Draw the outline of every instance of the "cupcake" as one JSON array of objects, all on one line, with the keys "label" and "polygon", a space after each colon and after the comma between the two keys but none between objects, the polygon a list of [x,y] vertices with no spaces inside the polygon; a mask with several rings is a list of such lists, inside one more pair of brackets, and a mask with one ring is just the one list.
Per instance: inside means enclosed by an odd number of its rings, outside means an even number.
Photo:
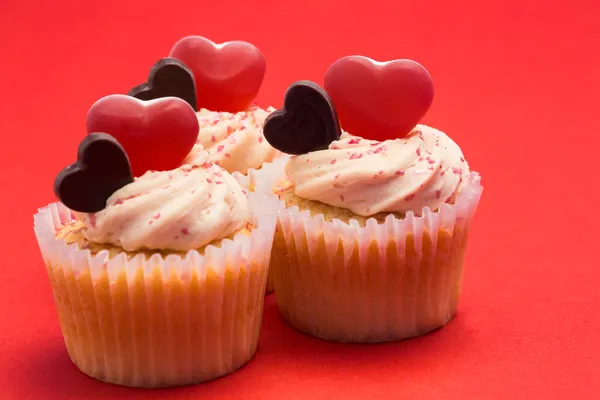
[{"label": "cupcake", "polygon": [[[257,191],[277,198],[278,220],[273,245],[270,270],[281,315],[294,328],[322,339],[343,342],[387,342],[418,336],[442,326],[450,320],[456,311],[460,294],[465,251],[470,227],[482,190],[479,175],[470,169],[458,145],[441,131],[416,123],[426,113],[433,95],[429,73],[417,63],[409,62],[413,76],[392,76],[381,86],[388,87],[403,79],[419,89],[411,94],[420,106],[408,102],[393,115],[370,113],[370,104],[380,100],[364,95],[354,99],[351,92],[338,102],[339,89],[332,75],[340,63],[355,64],[358,57],[348,57],[331,66],[325,81],[328,92],[311,82],[303,81],[293,84],[286,93],[283,108],[270,115],[265,122],[265,136],[273,146],[293,156],[287,161],[265,168],[257,179]],[[377,84],[366,85],[368,78],[353,75],[352,67],[343,71],[345,79],[353,79],[377,92]],[[407,60],[393,61],[391,67],[403,67]],[[338,120],[338,103],[340,114],[352,117]],[[375,68],[388,68],[383,64],[373,64]],[[365,62],[362,57],[357,62],[364,68]],[[362,103],[364,114],[355,108]],[[342,134],[341,126],[350,132]],[[375,129],[375,135],[364,127]]]},{"label": "cupcake", "polygon": [[68,354],[75,365],[84,373],[99,380],[120,385],[151,388],[186,385],[203,382],[231,373],[249,361],[256,351],[263,310],[263,301],[275,220],[274,213],[255,211],[269,200],[256,193],[247,193],[228,172],[210,162],[199,165],[184,165],[171,170],[147,171],[137,178],[132,175],[132,165],[139,161],[135,158],[129,159],[125,149],[114,136],[102,133],[91,133],[81,142],[77,162],[62,171],[55,182],[55,191],[60,201],[43,208],[34,216],[34,229],[51,285]]}]

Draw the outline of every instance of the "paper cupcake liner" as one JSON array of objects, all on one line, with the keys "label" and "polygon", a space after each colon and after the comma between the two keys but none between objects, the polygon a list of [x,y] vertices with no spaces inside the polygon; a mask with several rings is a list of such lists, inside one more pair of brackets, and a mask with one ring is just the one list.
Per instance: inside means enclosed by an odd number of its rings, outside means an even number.
[{"label": "paper cupcake liner", "polygon": [[[254,215],[254,228],[249,236],[240,235],[222,241],[220,247],[208,246],[203,256],[194,250],[184,256],[170,255],[166,257],[156,254],[147,259],[141,254],[128,259],[125,252],[111,258],[106,250],[93,255],[89,251],[55,238],[56,229],[73,220],[72,212],[58,202],[41,209],[34,217],[34,228],[51,285],[68,354],[76,366],[85,374],[105,382],[134,387],[166,387],[199,383],[225,375],[239,368],[251,359],[256,351],[263,310],[263,299],[276,216],[271,210]],[[253,193],[249,195],[251,203],[269,204],[271,200]]]},{"label": "paper cupcake liner", "polygon": [[[390,214],[382,224],[371,218],[362,228],[355,219],[347,223],[337,220],[327,223],[322,215],[311,216],[309,210],[299,211],[297,206],[287,208],[283,201],[278,201],[278,221],[275,232],[270,269],[280,313],[289,324],[297,329],[322,339],[345,342],[379,342],[399,340],[420,335],[442,326],[450,320],[456,311],[461,289],[463,263],[469,228],[483,190],[479,175],[474,171],[453,204],[444,204],[436,212],[424,207],[419,217],[410,211],[401,221]],[[271,193],[284,176],[283,169],[274,166],[262,170],[256,185],[256,192]]]},{"label": "paper cupcake liner", "polygon": [[[283,171],[283,169],[290,156],[280,152],[278,157],[277,157],[271,162],[263,164],[260,169],[250,169],[247,174],[243,174],[236,172],[232,174],[242,187],[253,193],[257,188],[263,188],[262,192],[265,192],[264,187],[266,182],[270,182],[273,176],[277,175],[276,171]],[[272,275],[269,272],[266,287],[266,292],[267,294],[274,291],[274,287]],[[270,205],[258,205],[263,208]],[[270,193],[267,196],[272,197]],[[274,203],[276,208],[276,203]]]}]

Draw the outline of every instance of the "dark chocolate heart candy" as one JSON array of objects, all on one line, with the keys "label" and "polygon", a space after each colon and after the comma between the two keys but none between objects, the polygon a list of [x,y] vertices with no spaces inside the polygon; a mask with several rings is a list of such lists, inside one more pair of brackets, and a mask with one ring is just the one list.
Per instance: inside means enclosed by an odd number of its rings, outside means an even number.
[{"label": "dark chocolate heart candy", "polygon": [[128,95],[142,100],[150,100],[165,97],[177,97],[182,99],[188,103],[196,111],[198,111],[197,105],[195,80],[192,71],[182,62],[174,58],[163,58],[154,65],[151,70],[147,82],[139,85],[130,90]]},{"label": "dark chocolate heart candy", "polygon": [[77,161],[60,172],[56,178],[54,185],[54,191],[59,200],[71,210],[86,213],[92,213],[100,211],[105,208],[108,198],[119,189],[128,184],[134,182],[129,161],[126,152],[116,139],[106,133],[93,133],[85,137],[79,146]]},{"label": "dark chocolate heart candy", "polygon": [[285,153],[297,155],[328,148],[329,144],[340,138],[341,130],[336,111],[332,102],[325,90],[313,82],[309,81],[299,81],[292,84],[285,93],[283,108],[275,111],[268,116],[264,124],[264,135],[267,141],[275,148]]}]

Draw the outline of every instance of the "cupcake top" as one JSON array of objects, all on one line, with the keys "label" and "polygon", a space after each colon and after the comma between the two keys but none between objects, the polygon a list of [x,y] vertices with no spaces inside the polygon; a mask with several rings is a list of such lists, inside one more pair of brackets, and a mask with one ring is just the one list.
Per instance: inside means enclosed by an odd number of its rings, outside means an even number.
[{"label": "cupcake top", "polygon": [[247,225],[250,219],[247,195],[235,179],[219,166],[207,162],[200,166],[185,165],[172,171],[149,171],[131,183],[118,190],[108,198],[105,209],[95,213],[77,213],[77,218],[85,224],[84,237],[89,241],[116,245],[128,251],[148,249],[183,251],[201,248],[213,241],[230,236]]},{"label": "cupcake top", "polygon": [[[88,127],[98,127],[101,132],[90,132],[82,141],[78,150],[77,161],[60,172],[55,181],[54,191],[61,202],[75,213],[76,217],[83,226],[81,233],[88,242],[114,245],[126,251],[147,250],[185,251],[201,248],[214,241],[230,237],[249,225],[250,215],[247,195],[235,178],[222,168],[209,161],[196,165],[180,165],[188,152],[180,142],[183,137],[188,144],[190,138],[195,142],[198,130],[196,125],[176,122],[190,120],[197,123],[195,112],[188,103],[179,98],[169,97],[145,101],[123,95],[111,95],[100,100],[88,112]],[[147,140],[160,141],[161,146],[145,146]],[[131,158],[127,149],[136,150]],[[166,156],[170,158],[169,164],[163,163]],[[127,148],[121,144],[121,140],[127,143]],[[114,136],[104,132],[114,132]]]},{"label": "cupcake top", "polygon": [[278,153],[263,137],[262,128],[265,117],[275,109],[270,108],[265,110],[252,104],[262,83],[266,69],[266,63],[263,55],[257,47],[250,43],[242,41],[234,41],[217,44],[206,38],[199,36],[187,36],[175,43],[168,58],[161,59],[152,68],[147,82],[133,88],[128,95],[144,100],[173,96],[183,99],[197,112],[198,128],[199,132],[195,144],[189,149],[183,164],[200,165],[208,160],[213,162],[230,172],[239,172],[245,174],[251,169],[258,169],[266,162],[272,161]]},{"label": "cupcake top", "polygon": [[419,215],[425,206],[436,211],[443,203],[452,203],[467,181],[470,169],[459,146],[441,131],[418,123],[428,110],[433,98],[433,84],[427,71],[418,63],[408,60],[401,60],[379,63],[362,56],[350,56],[339,60],[331,66],[325,77],[326,90],[311,82],[299,81],[290,86],[285,96],[283,108],[272,113],[265,121],[264,130],[265,138],[275,147],[294,156],[286,163],[287,187],[292,186],[297,197],[346,209],[359,216],[367,217],[382,213],[404,214],[411,211]]},{"label": "cupcake top", "polygon": [[272,161],[278,153],[263,137],[263,124],[266,117],[276,109],[270,107],[266,110],[256,106],[252,106],[247,110],[233,113],[229,112],[219,112],[202,109],[197,113],[199,124],[199,133],[196,143],[184,163],[195,165],[201,164],[208,160],[213,162],[230,172],[247,173],[249,169],[258,169],[263,163]]}]

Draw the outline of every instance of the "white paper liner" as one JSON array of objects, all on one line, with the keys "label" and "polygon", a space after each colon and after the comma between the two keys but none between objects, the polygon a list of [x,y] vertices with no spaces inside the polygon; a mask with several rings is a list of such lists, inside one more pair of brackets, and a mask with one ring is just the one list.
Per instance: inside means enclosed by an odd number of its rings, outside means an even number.
[{"label": "white paper liner", "polygon": [[[339,220],[325,221],[323,215],[310,216],[309,210],[299,211],[297,206],[287,208],[283,201],[278,201],[278,222],[275,233],[270,270],[281,315],[295,328],[323,339],[347,342],[377,342],[397,340],[416,336],[440,327],[450,320],[456,311],[461,285],[463,260],[469,226],[474,215],[483,189],[478,174],[473,171],[453,204],[444,204],[436,212],[424,207],[419,217],[410,211],[401,221],[390,214],[382,224],[371,218],[362,228],[355,219],[346,224]],[[281,165],[273,164],[263,168],[252,176],[256,192],[274,196],[272,191],[284,177],[284,169]]]},{"label": "white paper liner", "polygon": [[262,195],[249,193],[250,204],[257,211],[256,204],[270,205],[253,214],[254,227],[250,235],[241,235],[222,241],[220,247],[208,246],[202,256],[195,249],[184,256],[172,255],[166,257],[156,254],[146,260],[142,254],[128,259],[124,252],[110,259],[107,250],[94,255],[55,237],[56,230],[73,219],[71,211],[58,202],[41,209],[34,217],[34,229],[51,284],[67,349],[70,357],[81,371],[100,380],[121,385],[139,387],[157,387],[178,386],[202,382],[222,376],[238,369],[252,358],[256,350],[263,312],[263,299],[276,217],[272,200]]},{"label": "white paper liner", "polygon": [[[260,169],[250,169],[245,175],[238,172],[231,173],[240,184],[243,187],[249,191],[255,191],[257,186],[260,187],[264,187],[265,183],[264,181],[270,179],[274,175],[273,171],[282,171],[290,156],[279,152],[277,157],[271,162],[263,164]],[[271,273],[269,273],[266,286],[266,292],[267,294],[275,290]],[[272,203],[272,205],[265,204],[258,207],[263,207],[272,206],[276,207],[276,203]]]}]

